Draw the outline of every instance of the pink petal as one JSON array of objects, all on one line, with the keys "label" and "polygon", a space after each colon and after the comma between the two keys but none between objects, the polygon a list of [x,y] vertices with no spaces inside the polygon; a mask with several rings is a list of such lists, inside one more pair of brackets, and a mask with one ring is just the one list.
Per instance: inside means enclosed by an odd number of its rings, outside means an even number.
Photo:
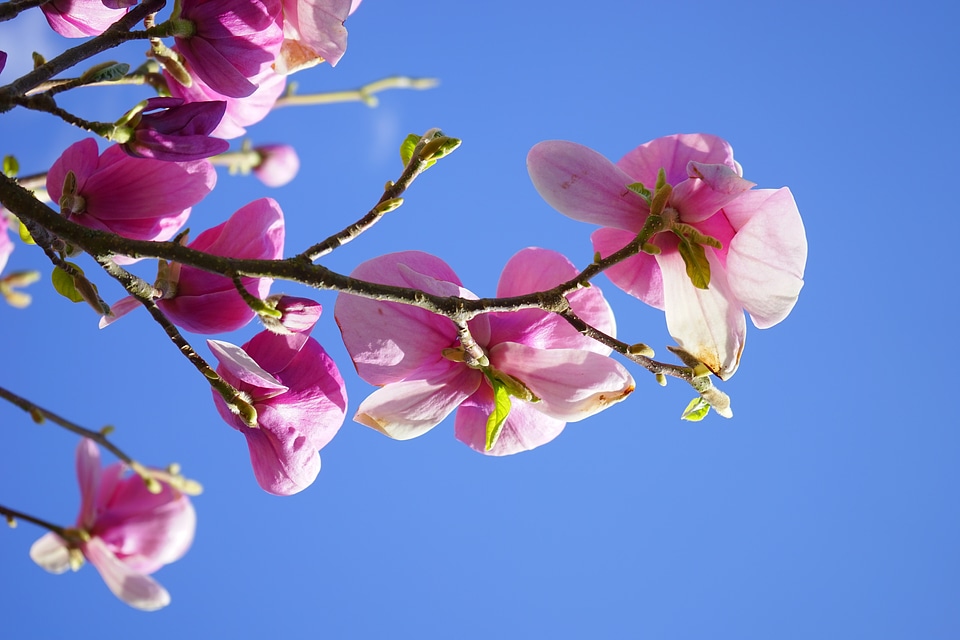
[{"label": "pink petal", "polygon": [[691,178],[676,184],[669,203],[678,210],[682,221],[689,224],[697,223],[711,217],[726,205],[753,187],[755,183],[743,179],[732,169],[726,165],[716,164],[712,165],[690,162],[688,168]]},{"label": "pink petal", "polygon": [[83,438],[78,445],[75,456],[77,476],[81,494],[81,506],[78,518],[78,526],[85,528],[92,527],[97,517],[96,500],[100,484],[101,468],[99,449],[93,441],[87,438]]},{"label": "pink petal", "polygon": [[501,343],[492,348],[489,353],[492,366],[524,383],[540,401],[533,404],[537,410],[552,417],[566,421],[577,421],[590,416],[625,398],[636,387],[633,378],[621,365],[611,358],[588,351],[568,349],[542,350],[515,343]]},{"label": "pink petal", "polygon": [[151,611],[166,607],[170,602],[169,593],[153,579],[133,570],[126,564],[117,558],[104,542],[96,536],[83,545],[83,551],[88,560],[94,565],[110,590],[120,599],[129,605],[140,610]]},{"label": "pink petal", "polygon": [[279,73],[288,74],[314,65],[322,59],[335,66],[345,52],[347,41],[347,29],[342,25],[354,8],[349,0],[283,0],[283,6],[285,39],[275,65]]},{"label": "pink petal", "polygon": [[735,170],[740,166],[733,160],[733,151],[729,144],[720,138],[709,134],[677,134],[656,139],[640,146],[628,153],[617,163],[618,167],[632,177],[634,181],[643,182],[648,189],[653,190],[660,169],[664,168],[668,184],[675,186],[688,178],[688,163],[692,161],[707,164],[723,164]]},{"label": "pink petal", "polygon": [[49,532],[40,538],[31,546],[29,554],[31,559],[42,568],[53,574],[61,574],[70,568],[70,560],[68,546],[62,538],[53,532]]},{"label": "pink petal", "polygon": [[636,181],[596,151],[575,143],[563,141],[545,141],[534,146],[528,154],[527,165],[532,182],[539,193],[549,204],[563,214],[580,221],[637,232],[641,229],[649,212],[646,202],[637,194],[625,187]]},{"label": "pink petal", "polygon": [[279,430],[263,429],[248,429],[244,431],[248,445],[253,471],[259,486],[269,493],[282,496],[293,495],[309,487],[315,480],[321,468],[321,459],[317,448],[299,431],[292,428]]},{"label": "pink petal", "polygon": [[731,290],[741,302],[758,328],[767,328],[780,322],[789,314],[796,302],[801,288],[807,254],[807,245],[804,227],[795,201],[789,189],[751,191],[726,207],[725,212],[735,226],[739,228],[730,245],[727,264]]},{"label": "pink petal", "polygon": [[50,27],[60,35],[70,38],[77,38],[100,35],[127,12],[126,8],[117,9],[109,8],[100,0],[53,0],[40,5]]},{"label": "pink petal", "polygon": [[[137,510],[135,504],[131,510],[107,526],[98,525],[94,532],[131,570],[145,574],[153,573],[160,568],[181,558],[192,545],[196,528],[196,516],[193,506],[187,497],[165,485],[159,501],[151,499],[136,490],[140,500],[160,503]],[[127,475],[124,482],[144,484],[141,478]]]},{"label": "pink petal", "polygon": [[360,406],[354,420],[398,440],[406,440],[422,435],[438,424],[479,387],[482,374],[463,365],[443,360],[432,367],[417,372],[423,377],[388,384],[367,397]]},{"label": "pink petal", "polygon": [[288,391],[288,387],[284,385],[274,376],[263,369],[244,350],[237,346],[229,343],[217,340],[207,340],[207,344],[222,367],[233,376],[240,381],[254,389],[249,391],[257,401],[268,399]]},{"label": "pink petal", "polygon": [[99,160],[99,150],[96,140],[92,138],[86,138],[69,146],[54,163],[46,175],[46,189],[53,203],[58,203],[63,193],[63,184],[68,171],[72,171],[77,179],[78,188],[82,191],[87,179],[96,171]]},{"label": "pink petal", "polygon": [[[655,257],[645,253],[640,253],[618,263],[604,271],[608,279],[627,293],[658,309],[664,309],[662,276]],[[608,227],[599,229],[592,234],[591,238],[595,251],[605,258],[626,246],[635,238],[636,234]]]},{"label": "pink petal", "polygon": [[668,331],[681,347],[705,364],[714,373],[724,380],[732,376],[737,369],[745,340],[746,331],[745,320],[740,302],[728,283],[727,275],[714,252],[708,248],[706,254],[711,267],[711,277],[709,288],[705,290],[694,287],[687,275],[683,259],[677,250],[663,251],[657,258],[663,277],[664,301]]},{"label": "pink petal", "polygon": [[112,304],[110,308],[112,315],[106,316],[102,316],[99,323],[99,328],[101,329],[106,327],[140,306],[140,302],[132,296],[128,296]]},{"label": "pink petal", "polygon": [[549,442],[558,436],[566,425],[565,421],[551,417],[537,410],[534,404],[512,399],[510,415],[502,427],[496,443],[489,451],[485,450],[486,434],[486,424],[488,417],[493,410],[493,397],[489,385],[483,383],[477,391],[461,405],[457,412],[455,422],[455,432],[457,439],[484,455],[500,456],[509,455],[533,449]]}]

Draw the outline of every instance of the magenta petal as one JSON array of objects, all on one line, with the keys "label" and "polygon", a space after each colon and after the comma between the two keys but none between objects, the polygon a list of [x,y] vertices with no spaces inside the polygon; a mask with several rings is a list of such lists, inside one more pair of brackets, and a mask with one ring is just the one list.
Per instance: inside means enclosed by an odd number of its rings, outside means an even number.
[{"label": "magenta petal", "polygon": [[503,425],[496,443],[489,451],[485,450],[486,436],[486,422],[493,409],[492,393],[489,386],[484,384],[458,408],[455,421],[455,434],[457,439],[484,455],[499,456],[509,455],[533,449],[549,442],[558,436],[566,425],[565,421],[551,417],[536,410],[535,405],[513,399],[509,417]]},{"label": "magenta petal", "polygon": [[707,164],[723,164],[737,171],[739,165],[733,160],[733,150],[727,142],[716,136],[708,134],[678,134],[659,138],[641,145],[627,154],[616,165],[637,181],[643,182],[648,189],[653,190],[660,169],[664,168],[668,184],[675,186],[688,178],[687,165],[692,161]]},{"label": "magenta petal", "polygon": [[[604,271],[608,279],[627,293],[658,309],[664,309],[662,276],[655,257],[645,253],[640,253],[618,263]],[[591,235],[594,250],[605,258],[621,249],[633,240],[637,234],[611,228],[600,228]]]},{"label": "magenta petal", "polygon": [[92,138],[86,138],[69,146],[54,163],[46,175],[46,189],[53,203],[58,203],[62,195],[63,184],[68,171],[72,171],[77,179],[78,189],[82,191],[88,177],[96,171],[99,160],[99,150],[96,140]]},{"label": "magenta petal", "polygon": [[532,182],[539,193],[549,204],[563,214],[580,221],[638,232],[641,228],[649,211],[648,204],[638,195],[625,187],[636,181],[596,151],[575,143],[563,141],[545,141],[534,146],[528,154],[527,165]]},{"label": "magenta petal", "polygon": [[127,12],[126,8],[112,8],[107,6],[100,0],[52,0],[41,5],[41,9],[51,28],[63,37],[77,38],[100,35]]},{"label": "magenta petal", "polygon": [[100,483],[101,467],[99,449],[93,441],[87,438],[83,438],[78,445],[76,453],[76,469],[81,495],[81,506],[78,518],[78,526],[88,528],[92,526],[96,519],[96,500]]},{"label": "magenta petal", "polygon": [[170,603],[169,593],[153,579],[134,570],[115,555],[101,539],[94,537],[83,545],[83,551],[88,560],[94,565],[110,590],[120,599],[132,607],[147,611],[153,611],[164,607]]},{"label": "magenta petal", "polygon": [[433,366],[418,372],[419,378],[392,383],[376,391],[365,399],[353,420],[377,430],[394,439],[405,440],[422,435],[438,424],[479,387],[482,374],[461,364],[443,360]]},{"label": "magenta petal", "polygon": [[252,95],[257,87],[213,46],[207,40],[200,38],[177,39],[178,49],[191,64],[191,70],[211,88],[224,96],[234,98],[243,98]]},{"label": "magenta petal", "polygon": [[537,410],[558,419],[569,421],[577,421],[590,416],[625,398],[635,387],[634,380],[624,367],[610,357],[587,351],[568,349],[537,349],[514,343],[501,343],[490,350],[491,365],[523,382],[540,401],[534,404]]},{"label": "magenta petal", "polygon": [[280,383],[277,378],[260,367],[244,350],[237,346],[229,343],[217,340],[207,340],[207,344],[221,366],[231,375],[248,387],[252,387],[253,391],[248,391],[256,401],[268,399],[286,392],[289,388]]},{"label": "magenta petal", "polygon": [[807,254],[807,245],[804,227],[795,201],[788,188],[751,191],[724,209],[728,217],[739,229],[731,242],[727,258],[727,267],[731,288],[758,328],[767,328],[781,322],[794,307],[803,284],[803,277]]},{"label": "magenta petal", "polygon": [[753,187],[755,183],[745,180],[725,165],[705,165],[691,162],[689,168],[693,177],[676,185],[669,203],[680,212],[681,221],[690,224],[698,223],[714,215],[722,208]]}]

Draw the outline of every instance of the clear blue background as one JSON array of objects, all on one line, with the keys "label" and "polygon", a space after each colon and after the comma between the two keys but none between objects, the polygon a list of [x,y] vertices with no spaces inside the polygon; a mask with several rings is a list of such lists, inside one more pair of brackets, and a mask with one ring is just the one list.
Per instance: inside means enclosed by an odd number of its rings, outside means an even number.
[{"label": "clear blue background", "polygon": [[[450,420],[413,442],[397,442],[349,421],[322,454],[323,470],[314,486],[293,498],[269,497],[254,482],[243,438],[219,420],[205,384],[142,311],[101,332],[93,313],[34,285],[35,303],[25,311],[0,306],[4,343],[0,383],[90,428],[114,424],[117,444],[148,464],[178,462],[207,489],[195,502],[200,524],[190,553],[155,576],[172,593],[173,605],[153,615],[134,611],[111,596],[92,567],[65,576],[49,576],[28,559],[29,546],[42,532],[26,523],[0,534],[0,609],[4,637],[527,638],[960,638],[960,438],[957,419],[956,170],[960,41],[953,2],[835,2],[391,2],[368,0],[349,21],[350,46],[340,65],[294,76],[304,92],[351,88],[391,73],[441,78],[435,91],[385,93],[377,110],[354,104],[279,111],[249,132],[255,142],[295,142],[303,168],[290,187],[268,191],[254,179],[221,175],[216,193],[197,207],[189,225],[198,232],[263,194],[277,198],[287,215],[288,255],[358,219],[399,172],[398,146],[404,135],[437,126],[465,141],[459,150],[416,182],[402,208],[323,263],[344,272],[382,252],[419,248],[444,257],[476,294],[491,295],[503,263],[530,244],[560,250],[582,267],[590,260],[589,227],[560,216],[539,198],[525,172],[525,154],[540,139],[569,138],[615,159],[651,138],[678,132],[714,132],[731,142],[748,178],[766,189],[790,185],[804,218],[810,247],[805,286],[794,313],[774,329],[750,332],[740,372],[722,388],[732,395],[736,417],[689,424],[677,419],[692,393],[679,381],[662,389],[639,368],[634,396],[535,451],[504,459],[485,459],[454,440]],[[0,503],[61,523],[72,524],[79,503],[72,464],[76,438],[52,425],[34,426],[19,409],[0,405]],[[78,133],[43,116],[17,112],[1,120],[1,152],[16,152],[26,173],[45,170]],[[664,318],[601,279],[624,340],[648,342],[667,358]],[[66,44],[35,17],[0,27],[0,47],[12,55],[0,82],[12,80],[27,46],[51,56]],[[346,375],[352,410],[372,389],[355,377],[332,318],[333,295],[316,293],[326,312],[315,332]],[[145,90],[82,90],[62,102],[84,116],[115,119]],[[50,270],[37,250],[20,245],[7,267]],[[225,338],[241,345],[257,328],[253,325]],[[122,293],[104,280],[103,297],[114,301]],[[123,49],[135,61],[145,45]],[[278,282],[273,291],[305,292]]]}]

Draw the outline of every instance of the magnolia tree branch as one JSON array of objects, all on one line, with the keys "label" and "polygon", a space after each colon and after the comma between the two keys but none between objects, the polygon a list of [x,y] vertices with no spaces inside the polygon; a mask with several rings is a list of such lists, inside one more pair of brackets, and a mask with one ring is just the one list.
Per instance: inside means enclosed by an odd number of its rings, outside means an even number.
[{"label": "magnolia tree branch", "polygon": [[0,4],[0,22],[11,20],[25,10],[39,6],[50,0],[10,0]]},{"label": "magnolia tree branch", "polygon": [[362,85],[359,89],[299,95],[295,93],[297,87],[293,84],[289,85],[284,93],[274,104],[274,109],[289,106],[302,106],[351,102],[362,102],[370,107],[376,107],[379,103],[374,94],[391,89],[412,89],[421,90],[433,88],[439,84],[435,78],[413,78],[405,76],[391,76]]},{"label": "magnolia tree branch", "polygon": [[55,533],[65,540],[70,540],[71,538],[66,528],[56,525],[44,520],[16,510],[0,505],[0,514],[6,517],[7,522],[10,527],[15,527],[18,520],[23,520],[49,530]]}]

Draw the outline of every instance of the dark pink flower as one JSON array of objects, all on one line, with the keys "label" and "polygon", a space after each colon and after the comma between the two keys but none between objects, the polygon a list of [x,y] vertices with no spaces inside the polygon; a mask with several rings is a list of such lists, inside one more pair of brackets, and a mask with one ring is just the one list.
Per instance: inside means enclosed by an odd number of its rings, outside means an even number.
[{"label": "dark pink flower", "polygon": [[693,285],[676,231],[659,231],[650,241],[661,251],[657,254],[640,253],[605,271],[610,280],[628,293],[665,312],[668,329],[679,345],[724,380],[735,374],[747,333],[743,311],[747,311],[758,328],[767,328],[783,320],[795,305],[801,288],[807,250],[805,232],[795,200],[788,188],[753,190],[754,183],[745,180],[728,142],[708,134],[685,134],[660,138],[636,148],[615,164],[589,148],[571,142],[551,141],[536,144],[528,155],[528,167],[533,184],[548,203],[571,218],[603,226],[592,235],[595,251],[606,257],[630,243],[645,224],[650,211],[648,201],[626,186],[640,182],[652,191],[661,168],[673,189],[663,216],[683,234],[683,225],[719,242],[720,248],[701,244],[710,273],[707,289]]},{"label": "dark pink flower", "polygon": [[100,35],[127,12],[127,7],[110,7],[100,0],[50,0],[41,5],[41,9],[51,28],[62,36],[74,38]]},{"label": "dark pink flower", "polygon": [[218,393],[213,394],[218,412],[227,423],[246,437],[255,476],[263,490],[276,495],[290,495],[306,489],[316,478],[322,464],[318,451],[330,441],[342,425],[347,405],[345,385],[334,362],[316,340],[309,336],[309,331],[279,335],[264,330],[241,347],[220,341],[208,340],[209,346],[220,363],[217,372],[228,382],[247,395],[257,413],[257,427],[251,428],[229,409]]},{"label": "dark pink flower", "polygon": [[[204,198],[216,183],[216,171],[209,161],[171,162],[131,157],[115,144],[99,155],[96,140],[89,138],[69,146],[48,171],[46,185],[51,201],[60,203],[61,211],[72,221],[90,228],[112,232],[127,238],[142,240],[168,240],[182,227],[190,213],[190,208]],[[71,193],[64,193],[63,188],[68,171],[76,177],[76,189]]]},{"label": "dark pink flower", "polygon": [[226,110],[226,101],[196,102],[185,104],[183,99],[168,97],[147,99],[145,108],[129,124],[133,129],[132,137],[121,146],[132,156],[169,161],[188,161],[206,158],[229,150],[229,143],[222,139],[209,137],[218,126]]},{"label": "dark pink flower", "polygon": [[[476,450],[491,455],[505,455],[531,449],[555,439],[567,422],[584,419],[625,398],[634,388],[634,380],[622,366],[608,356],[610,349],[580,334],[559,316],[535,309],[509,313],[488,313],[468,322],[472,336],[489,361],[489,366],[467,366],[454,322],[446,318],[412,306],[340,294],[334,312],[347,349],[362,379],[381,388],[362,401],[354,420],[401,441],[424,434],[457,409],[455,425],[456,437]],[[417,289],[439,296],[476,297],[462,287],[455,273],[439,257],[411,251],[384,255],[361,264],[351,275],[362,280]],[[564,256],[546,249],[528,248],[515,255],[505,266],[497,290],[497,296],[514,296],[549,289],[575,276],[579,272]],[[567,296],[573,309],[582,319],[611,336],[615,333],[614,316],[598,287],[590,286]],[[488,419],[495,410],[495,393],[492,380],[510,381],[511,407],[494,445],[487,449]]]},{"label": "dark pink flower", "polygon": [[99,450],[93,440],[83,439],[77,449],[76,465],[81,494],[81,507],[75,526],[86,540],[78,544],[69,543],[55,533],[48,533],[35,542],[30,551],[31,558],[44,569],[58,575],[72,567],[71,548],[78,549],[94,566],[112,592],[125,603],[142,610],[156,610],[169,604],[170,596],[164,588],[149,576],[163,566],[181,558],[191,546],[196,528],[196,515],[189,498],[166,483],[161,483],[160,493],[150,493],[142,476],[127,473],[126,464],[114,463],[101,470]]},{"label": "dark pink flower", "polygon": [[245,127],[255,124],[263,119],[271,110],[286,86],[286,78],[267,67],[250,81],[258,86],[252,95],[239,99],[226,96],[213,90],[198,78],[194,78],[191,87],[184,87],[165,71],[164,74],[172,95],[183,99],[187,102],[222,101],[227,102],[226,111],[217,127],[211,135],[227,139],[239,137],[246,132]]},{"label": "dark pink flower", "polygon": [[300,165],[299,158],[294,148],[289,145],[276,144],[257,147],[253,150],[259,153],[261,158],[260,164],[253,169],[254,175],[262,181],[266,186],[279,187],[288,183],[297,175]]},{"label": "dark pink flower", "polygon": [[240,98],[251,95],[257,88],[251,80],[273,64],[283,40],[283,32],[278,22],[281,11],[280,0],[246,0],[242,2],[231,0],[183,0],[180,18],[194,23],[194,31],[191,35],[175,37],[177,49],[185,58],[189,72],[202,80],[213,90],[226,96]]},{"label": "dark pink flower", "polygon": [[1,74],[5,66],[5,64],[7,60],[7,53],[1,50],[0,51],[0,72]]}]

